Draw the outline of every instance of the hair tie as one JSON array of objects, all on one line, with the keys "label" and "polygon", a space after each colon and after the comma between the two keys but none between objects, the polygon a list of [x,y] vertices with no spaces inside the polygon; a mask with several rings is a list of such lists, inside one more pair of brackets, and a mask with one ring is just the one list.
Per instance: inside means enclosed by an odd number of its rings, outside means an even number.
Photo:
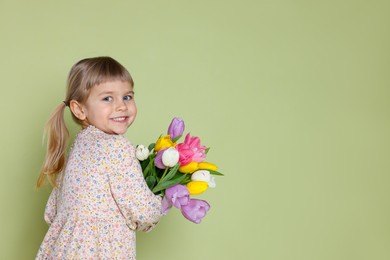
[{"label": "hair tie", "polygon": [[68,106],[68,103],[65,101],[62,102],[66,105],[64,106]]}]

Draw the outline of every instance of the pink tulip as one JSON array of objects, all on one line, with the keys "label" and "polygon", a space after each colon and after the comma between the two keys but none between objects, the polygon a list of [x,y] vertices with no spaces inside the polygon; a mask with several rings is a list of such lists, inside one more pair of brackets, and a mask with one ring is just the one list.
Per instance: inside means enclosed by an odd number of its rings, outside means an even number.
[{"label": "pink tulip", "polygon": [[187,145],[183,144],[178,144],[176,148],[178,150],[179,154],[179,162],[181,166],[183,166],[188,164],[191,162],[194,155],[194,153]]},{"label": "pink tulip", "polygon": [[200,139],[197,137],[191,137],[189,133],[188,133],[185,138],[184,142],[177,145],[176,148],[179,152],[180,156],[179,161],[181,165],[182,166],[187,164],[193,161],[196,162],[203,162],[206,157],[206,156],[205,152],[207,148],[206,147],[201,145],[200,143]]},{"label": "pink tulip", "polygon": [[184,217],[193,222],[197,224],[199,224],[204,216],[205,216],[207,212],[210,208],[210,206],[206,201],[202,200],[194,199],[190,199],[188,203],[189,204],[184,205],[181,207],[181,211]]}]

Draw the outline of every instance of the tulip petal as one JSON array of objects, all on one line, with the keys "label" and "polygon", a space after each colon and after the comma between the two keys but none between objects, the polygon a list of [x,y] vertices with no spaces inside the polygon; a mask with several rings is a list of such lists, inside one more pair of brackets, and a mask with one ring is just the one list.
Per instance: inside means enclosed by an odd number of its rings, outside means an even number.
[{"label": "tulip petal", "polygon": [[209,170],[216,171],[218,169],[217,165],[207,162],[200,162],[199,165],[199,169],[205,170]]},{"label": "tulip petal", "polygon": [[191,180],[194,181],[200,181],[209,182],[210,180],[210,175],[209,171],[205,170],[198,170],[194,172],[191,176]]},{"label": "tulip petal", "polygon": [[165,169],[166,167],[163,162],[162,159],[162,158],[164,151],[168,148],[165,148],[161,150],[157,153],[155,158],[154,161],[155,166],[160,169]]},{"label": "tulip petal", "polygon": [[172,167],[176,165],[178,163],[179,159],[179,153],[174,147],[170,147],[164,151],[162,155],[162,163],[167,167]]},{"label": "tulip petal", "polygon": [[149,155],[149,151],[148,148],[147,148],[143,145],[139,145],[136,147],[136,151],[135,153],[136,157],[139,161],[143,161],[147,159]]},{"label": "tulip petal", "polygon": [[194,153],[187,144],[183,143],[176,145],[176,149],[178,150],[179,154],[179,161],[181,165],[185,165],[191,162],[193,157]]},{"label": "tulip petal", "polygon": [[182,206],[187,204],[188,203],[190,194],[187,187],[183,185],[178,184],[166,189],[165,197],[175,206],[175,207],[180,209]]},{"label": "tulip petal", "polygon": [[166,136],[162,136],[157,140],[155,144],[154,149],[157,152],[161,150],[161,149],[168,148],[175,145],[170,138],[170,136],[168,135]]},{"label": "tulip petal", "polygon": [[164,198],[162,200],[162,214],[165,215],[167,214],[172,207],[173,203],[172,205],[172,202],[167,199],[168,198],[164,196]]},{"label": "tulip petal", "polygon": [[196,162],[191,162],[188,164],[180,167],[179,170],[180,172],[188,174],[191,173],[196,172],[194,171],[198,170],[198,163]]},{"label": "tulip petal", "polygon": [[182,206],[181,211],[184,217],[190,221],[194,223],[199,224],[210,208],[210,206],[206,201],[202,200],[194,199],[190,199],[189,203],[186,205]]},{"label": "tulip petal", "polygon": [[184,124],[184,120],[180,118],[175,117],[171,122],[171,123],[168,129],[168,133],[170,136],[172,140],[182,135],[184,131],[185,126]]},{"label": "tulip petal", "polygon": [[187,184],[187,186],[188,190],[191,195],[197,195],[202,193],[208,189],[208,183],[204,181],[192,181]]},{"label": "tulip petal", "polygon": [[210,188],[215,188],[216,186],[216,182],[214,176],[210,176],[210,182],[209,180],[208,184]]}]

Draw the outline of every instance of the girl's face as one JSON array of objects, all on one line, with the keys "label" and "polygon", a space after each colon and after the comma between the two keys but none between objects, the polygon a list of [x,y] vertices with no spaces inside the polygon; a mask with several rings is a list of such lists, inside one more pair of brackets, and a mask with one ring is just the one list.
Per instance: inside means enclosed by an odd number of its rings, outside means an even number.
[{"label": "girl's face", "polygon": [[93,86],[87,99],[85,104],[80,104],[84,119],[82,119],[84,126],[92,125],[105,132],[111,134],[124,134],[135,119],[137,112],[136,103],[135,105],[133,88],[129,82],[119,81],[112,81]]}]

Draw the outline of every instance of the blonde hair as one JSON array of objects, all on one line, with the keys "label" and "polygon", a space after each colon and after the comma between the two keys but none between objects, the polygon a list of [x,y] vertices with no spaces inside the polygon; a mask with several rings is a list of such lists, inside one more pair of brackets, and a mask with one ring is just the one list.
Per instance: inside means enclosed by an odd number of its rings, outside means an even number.
[{"label": "blonde hair", "polygon": [[[68,77],[66,99],[53,111],[46,124],[45,131],[47,134],[47,148],[46,155],[37,183],[38,188],[44,185],[47,178],[52,186],[56,186],[56,182],[58,175],[65,169],[66,155],[66,151],[68,144],[69,136],[69,132],[66,126],[64,118],[64,109],[69,105],[71,100],[75,100],[80,103],[84,103],[88,97],[92,87],[106,82],[119,80],[128,82],[134,87],[134,83],[132,77],[125,67],[111,57],[95,57],[81,60],[74,65],[71,69]],[[83,123],[76,117],[72,114],[73,120],[80,125]]]}]

